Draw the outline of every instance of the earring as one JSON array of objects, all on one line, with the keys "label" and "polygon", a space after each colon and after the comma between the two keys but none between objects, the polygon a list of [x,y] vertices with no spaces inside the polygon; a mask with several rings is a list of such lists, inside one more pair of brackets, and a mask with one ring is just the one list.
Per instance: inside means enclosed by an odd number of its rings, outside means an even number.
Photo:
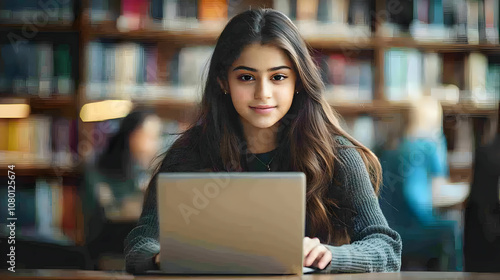
[{"label": "earring", "polygon": [[300,91],[296,91],[295,94],[297,95],[299,92]]},{"label": "earring", "polygon": [[227,95],[229,93],[225,90],[224,89],[224,94]]}]

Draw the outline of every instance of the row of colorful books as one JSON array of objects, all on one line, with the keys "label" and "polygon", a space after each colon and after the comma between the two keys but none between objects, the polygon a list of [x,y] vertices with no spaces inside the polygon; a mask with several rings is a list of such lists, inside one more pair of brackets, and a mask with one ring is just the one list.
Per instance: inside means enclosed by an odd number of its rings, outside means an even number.
[{"label": "row of colorful books", "polygon": [[331,102],[341,101],[348,102],[371,102],[373,99],[373,71],[372,58],[360,56],[353,58],[341,53],[317,53],[314,57],[321,71],[323,81],[326,87],[325,96]]},{"label": "row of colorful books", "polygon": [[2,163],[15,163],[16,165],[30,167],[50,167],[71,168],[78,162],[78,142],[77,121],[59,117],[53,117],[46,115],[32,115],[28,118],[22,119],[0,119],[0,158]]},{"label": "row of colorful books", "polygon": [[[0,206],[6,211],[0,211],[0,216],[1,234],[5,236],[9,234],[6,227],[7,217],[16,217],[16,235],[19,239],[23,237],[49,240],[61,243],[74,244],[76,240],[81,239],[81,234],[77,226],[81,223],[81,203],[77,187],[74,185],[63,184],[60,179],[46,179],[40,178],[35,181],[24,182],[23,186],[16,189],[14,216],[8,216],[8,203],[7,199],[0,200]],[[22,178],[17,178],[17,181],[22,181]]]},{"label": "row of colorful books", "polygon": [[[166,69],[159,68],[158,51],[156,46],[129,43],[117,44],[96,42],[91,43],[89,47],[88,74],[90,78],[87,90],[88,99],[124,98],[157,100],[167,98],[194,101],[200,100],[202,87],[209,60],[213,50],[213,46],[199,46],[182,48],[169,61],[162,63]],[[488,56],[480,52],[464,53],[447,53],[421,52],[415,49],[401,48],[391,48],[385,52],[385,97],[390,101],[403,101],[417,98],[423,94],[429,92],[438,99],[453,104],[464,101],[485,105],[498,103],[500,92],[500,58],[494,55]],[[326,89],[327,98],[332,101],[369,102],[373,99],[373,59],[370,55],[353,57],[341,52],[324,53],[316,52],[313,56],[321,70]],[[467,90],[465,82],[467,78],[471,87]],[[164,75],[164,80],[160,82],[159,75]],[[466,58],[468,62],[468,69],[466,69]]]},{"label": "row of colorful books", "polygon": [[[499,44],[499,30],[500,7],[499,0],[415,0],[413,1],[400,1],[398,2],[388,1],[386,11],[389,15],[389,20],[382,26],[383,33],[387,36],[399,37],[408,32],[417,40],[434,41],[441,42],[443,41],[474,44],[483,43]],[[378,16],[386,16],[385,13]]]},{"label": "row of colorful books", "polygon": [[[298,24],[304,35],[310,33],[312,27],[316,33],[323,33],[333,36],[353,36],[349,31],[352,26],[364,27],[356,35],[369,36],[370,12],[374,9],[369,0],[270,0],[263,1],[253,0],[163,0],[93,0],[91,18],[93,22],[108,21],[116,21],[118,29],[130,30],[148,28],[148,24],[161,23],[162,28],[168,29],[181,30],[196,28],[202,28],[215,22],[224,23],[230,18],[237,14],[250,8],[262,7],[273,8],[284,13]],[[221,28],[222,24],[214,26]]]},{"label": "row of colorful books", "polygon": [[[197,92],[202,81],[202,74],[213,51],[213,47],[203,46],[184,48],[174,55],[171,61],[165,62],[166,69],[159,69],[158,50],[156,46],[146,45],[135,43],[111,44],[112,43],[90,42],[87,52],[89,57],[87,69],[89,78],[86,87],[87,96],[88,100],[111,98],[140,98],[159,99],[169,97],[174,97],[185,100],[197,100],[199,96]],[[164,75],[164,81],[159,82],[159,75]]]},{"label": "row of colorful books", "polygon": [[25,95],[33,95],[43,97],[47,97],[53,94],[67,95],[74,93],[74,84],[72,74],[72,62],[70,48],[68,44],[36,43],[24,43],[22,44],[5,44],[0,46],[0,93]]},{"label": "row of colorful books", "polygon": [[87,48],[87,75],[88,79],[87,90],[87,98],[92,99],[99,98],[103,96],[123,97],[133,95],[141,86],[154,85],[158,84],[158,52],[156,46],[145,46],[141,44],[133,43],[116,44],[96,42],[91,42]]},{"label": "row of colorful books", "polygon": [[74,0],[54,1],[24,0],[20,0],[10,1],[0,1],[0,23],[12,23],[33,24],[39,26],[48,23],[55,23],[70,24],[74,19]]},{"label": "row of colorful books", "polygon": [[[474,52],[466,54],[460,53],[447,53],[443,54],[433,53],[423,53],[413,49],[394,48],[385,52],[385,97],[391,101],[402,101],[417,98],[425,93],[429,93],[438,99],[453,104],[460,102],[470,102],[480,105],[489,105],[496,106],[500,98],[500,57],[494,56],[489,57],[482,53]],[[466,89],[466,79],[469,83],[470,88]],[[468,62],[468,70],[465,64],[466,58]]]}]

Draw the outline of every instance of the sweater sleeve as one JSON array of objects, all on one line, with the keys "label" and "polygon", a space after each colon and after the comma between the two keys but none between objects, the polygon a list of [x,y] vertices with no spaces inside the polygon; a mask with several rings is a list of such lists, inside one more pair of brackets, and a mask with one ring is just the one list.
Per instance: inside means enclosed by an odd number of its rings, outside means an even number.
[{"label": "sweater sleeve", "polygon": [[126,271],[135,274],[143,273],[148,270],[158,269],[154,262],[153,257],[160,252],[160,245],[158,241],[158,225],[157,206],[156,183],[157,175],[151,181],[146,193],[142,212],[137,225],[128,235],[125,240],[125,252]]},{"label": "sweater sleeve", "polygon": [[[328,269],[331,272],[381,272],[400,271],[401,259],[402,242],[398,233],[390,228],[379,206],[378,201],[370,180],[369,174],[359,153],[355,148],[343,147],[339,147],[339,160],[341,164],[339,172],[343,183],[349,197],[353,198],[353,206],[355,213],[353,224],[354,226],[351,238],[352,243],[347,245],[337,246],[326,245],[332,254],[332,260]],[[340,143],[345,146],[353,145],[346,139],[341,137]]]}]

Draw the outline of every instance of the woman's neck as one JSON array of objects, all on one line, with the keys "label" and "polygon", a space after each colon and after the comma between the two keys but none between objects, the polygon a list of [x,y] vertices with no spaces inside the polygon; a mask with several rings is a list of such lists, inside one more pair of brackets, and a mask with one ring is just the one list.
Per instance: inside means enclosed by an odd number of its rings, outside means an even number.
[{"label": "woman's neck", "polygon": [[268,128],[259,128],[246,124],[248,125],[243,125],[243,128],[249,152],[255,154],[270,152],[276,148],[277,136],[278,128],[278,124]]}]

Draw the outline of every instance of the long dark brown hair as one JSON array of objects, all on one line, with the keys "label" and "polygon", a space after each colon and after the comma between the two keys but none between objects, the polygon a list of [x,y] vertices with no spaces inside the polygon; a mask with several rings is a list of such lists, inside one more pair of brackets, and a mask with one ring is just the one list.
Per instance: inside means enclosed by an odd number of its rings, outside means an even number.
[{"label": "long dark brown hair", "polygon": [[[324,87],[319,71],[309,54],[309,50],[292,21],[282,13],[271,9],[255,9],[246,11],[233,17],[226,26],[219,37],[210,62],[201,104],[200,113],[195,123],[179,137],[166,154],[160,169],[164,171],[192,171],[197,170],[228,171],[247,171],[245,156],[248,152],[247,141],[243,135],[239,117],[232,103],[230,95],[225,95],[220,83],[227,84],[228,69],[246,46],[255,43],[274,46],[283,50],[292,62],[298,78],[296,88],[300,91],[294,97],[290,110],[280,121],[274,170],[279,171],[300,171],[305,173],[307,180],[306,209],[312,235],[319,237],[322,242],[337,245],[350,243],[349,225],[352,221],[353,212],[343,203],[353,199],[345,199],[348,194],[340,187],[332,182],[339,162],[337,152],[341,145],[335,140],[335,136],[343,136],[351,142],[353,147],[359,151],[370,175],[372,184],[377,194],[381,180],[381,168],[377,157],[367,148],[347,134],[340,126],[337,115],[323,97]],[[333,187],[335,201],[328,198]]]}]

